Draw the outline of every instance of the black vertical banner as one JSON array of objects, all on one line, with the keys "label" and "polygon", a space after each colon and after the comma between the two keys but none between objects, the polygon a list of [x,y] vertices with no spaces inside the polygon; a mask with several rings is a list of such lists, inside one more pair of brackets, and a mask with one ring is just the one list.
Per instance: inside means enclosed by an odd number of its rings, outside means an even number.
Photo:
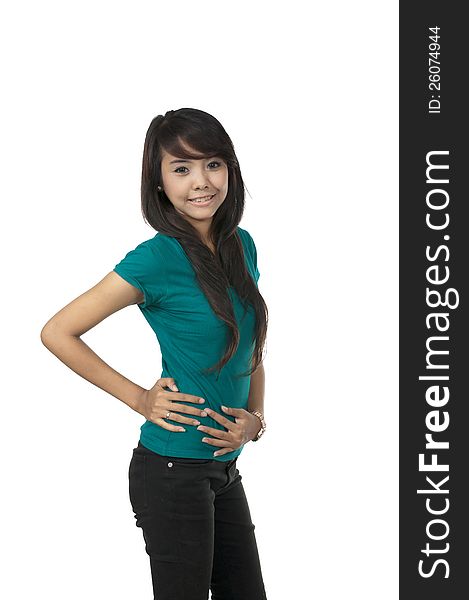
[{"label": "black vertical banner", "polygon": [[469,251],[468,195],[464,183],[469,167],[466,145],[468,141],[466,84],[469,34],[462,12],[465,3],[428,1],[419,3],[400,2],[400,258],[400,598],[458,600],[469,596],[469,402],[466,384],[469,372],[467,288]]}]

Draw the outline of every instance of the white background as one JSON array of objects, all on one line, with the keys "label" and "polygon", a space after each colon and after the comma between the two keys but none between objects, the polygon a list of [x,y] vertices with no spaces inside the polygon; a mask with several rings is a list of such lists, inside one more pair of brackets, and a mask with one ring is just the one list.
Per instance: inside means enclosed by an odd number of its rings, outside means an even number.
[{"label": "white background", "polygon": [[[233,140],[248,191],[242,224],[256,241],[260,274],[259,287],[269,307],[269,328],[265,362],[267,432],[259,444],[248,444],[237,462],[252,511],[268,599],[385,600],[397,598],[398,456],[397,352],[398,336],[398,169],[397,2],[164,2],[46,2],[17,2],[2,10],[0,40],[3,59],[1,129],[3,390],[0,438],[2,455],[1,542],[4,556],[0,594],[10,600],[38,597],[50,600],[151,599],[150,569],[140,528],[136,528],[128,496],[127,468],[144,419],[121,402],[76,375],[42,345],[39,332],[51,315],[102,279],[129,250],[156,233],[142,221],[139,192],[144,135],[154,115],[182,107],[200,108],[218,117]],[[110,365],[141,386],[151,387],[162,372],[158,343],[136,305],[111,316],[82,338]]]}]

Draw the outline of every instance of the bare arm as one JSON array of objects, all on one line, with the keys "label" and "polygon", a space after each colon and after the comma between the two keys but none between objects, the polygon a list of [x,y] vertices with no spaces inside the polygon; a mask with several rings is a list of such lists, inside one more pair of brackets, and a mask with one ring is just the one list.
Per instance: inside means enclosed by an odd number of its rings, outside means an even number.
[{"label": "bare arm", "polygon": [[263,363],[261,363],[251,376],[250,387],[248,399],[248,410],[259,410],[264,416],[264,406],[265,384],[265,372]]},{"label": "bare arm", "polygon": [[80,337],[110,315],[129,305],[142,302],[144,298],[142,292],[124,280],[114,272],[110,272],[97,284],[64,307],[45,324],[41,332],[41,341],[52,353],[77,374],[122,401],[132,409],[142,414],[141,398],[146,390],[128,379],[116,371],[99,357]]},{"label": "bare arm", "polygon": [[170,431],[185,431],[184,427],[165,422],[166,414],[171,410],[171,421],[176,421],[182,424],[199,425],[198,417],[208,416],[203,410],[180,403],[205,403],[204,399],[178,391],[167,392],[164,388],[176,383],[172,377],[160,378],[151,389],[147,390],[136,384],[115,370],[98,356],[80,337],[85,333],[112,314],[131,304],[141,303],[144,299],[142,292],[112,271],[97,284],[64,307],[45,324],[41,332],[41,340],[46,347],[67,366],[86,380],[120,400],[147,419]]}]

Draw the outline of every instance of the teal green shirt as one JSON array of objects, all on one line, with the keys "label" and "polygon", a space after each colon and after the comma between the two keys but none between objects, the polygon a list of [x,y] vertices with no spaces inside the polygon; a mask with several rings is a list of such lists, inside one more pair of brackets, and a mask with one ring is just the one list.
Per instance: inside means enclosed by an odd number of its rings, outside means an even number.
[{"label": "teal green shirt", "polygon": [[[137,305],[154,332],[159,343],[162,359],[162,371],[160,377],[173,377],[180,392],[202,397],[207,401],[203,404],[184,402],[184,406],[208,407],[234,422],[234,418],[223,412],[220,405],[247,409],[251,376],[237,377],[241,373],[250,370],[254,344],[255,313],[251,305],[245,310],[234,288],[229,289],[240,334],[240,342],[236,352],[221,371],[217,380],[217,371],[205,375],[202,371],[214,365],[223,357],[228,339],[229,328],[214,312],[198,284],[194,270],[183,248],[176,238],[158,232],[155,236],[141,243],[127,254],[114,268],[115,272],[128,282],[143,292],[144,301]],[[213,457],[213,452],[222,448],[202,441],[203,437],[214,437],[197,429],[196,425],[183,424],[166,418],[169,423],[186,428],[186,432],[171,432],[148,420],[140,427],[140,440],[143,445],[163,456],[203,458],[225,461],[232,460],[241,453],[242,447],[218,457]],[[247,269],[257,285],[259,277],[256,248],[250,233],[238,226],[237,230],[243,246]],[[201,424],[226,431],[224,427],[211,417],[198,417]],[[188,413],[178,413],[190,417]]]}]

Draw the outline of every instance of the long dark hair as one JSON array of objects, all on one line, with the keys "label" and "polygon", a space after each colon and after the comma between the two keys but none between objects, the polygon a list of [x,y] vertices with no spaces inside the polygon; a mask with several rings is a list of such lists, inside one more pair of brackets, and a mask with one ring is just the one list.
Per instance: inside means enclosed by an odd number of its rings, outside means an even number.
[{"label": "long dark hair", "polygon": [[[255,332],[252,341],[255,345],[250,370],[241,376],[250,376],[262,361],[267,332],[268,312],[266,304],[245,265],[243,246],[236,230],[243,214],[245,201],[244,184],[232,141],[218,120],[206,112],[191,108],[181,108],[153,118],[146,135],[143,156],[141,188],[141,204],[144,221],[158,232],[176,238],[180,243],[192,264],[199,284],[216,315],[225,322],[232,334],[222,359],[207,371],[221,370],[234,354],[238,346],[240,337],[232,303],[228,293],[229,285],[235,289],[245,308],[247,303],[252,304],[256,319]],[[177,212],[164,191],[159,192],[157,188],[162,182],[161,172],[162,150],[183,159],[198,159],[217,155],[224,160],[228,169],[228,191],[225,199],[216,212],[212,220],[209,236],[216,249],[215,256],[206,245],[195,227]],[[190,154],[184,145],[193,148],[198,154]]]}]

